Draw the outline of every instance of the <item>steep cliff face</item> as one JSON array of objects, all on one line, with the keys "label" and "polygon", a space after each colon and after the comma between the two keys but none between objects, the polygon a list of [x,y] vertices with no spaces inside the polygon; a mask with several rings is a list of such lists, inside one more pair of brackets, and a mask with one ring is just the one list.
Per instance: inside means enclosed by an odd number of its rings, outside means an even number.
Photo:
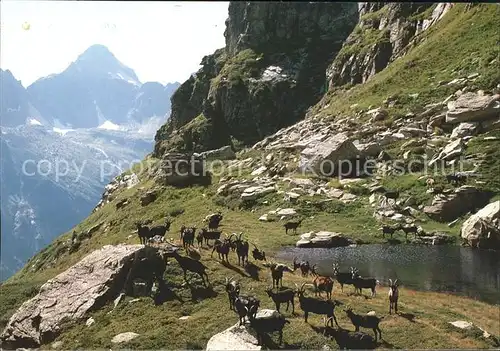
[{"label": "steep cliff face", "polygon": [[411,46],[419,41],[419,35],[437,21],[451,8],[452,4],[446,3],[387,3],[376,2],[372,3],[359,3],[359,22],[344,44],[341,50],[327,71],[328,82],[330,87],[340,86],[348,83],[353,84],[364,83],[371,77],[385,68],[395,59],[405,54]]},{"label": "steep cliff face", "polygon": [[271,133],[302,118],[307,108],[318,101],[325,87],[325,71],[329,62],[335,57],[343,42],[352,31],[358,19],[357,4],[323,3],[277,3],[231,2],[225,31],[226,47],[203,59],[202,68],[179,88],[172,98],[172,112],[170,120],[157,134],[155,152],[158,156],[168,149],[200,151],[232,142],[248,144],[259,140]]}]

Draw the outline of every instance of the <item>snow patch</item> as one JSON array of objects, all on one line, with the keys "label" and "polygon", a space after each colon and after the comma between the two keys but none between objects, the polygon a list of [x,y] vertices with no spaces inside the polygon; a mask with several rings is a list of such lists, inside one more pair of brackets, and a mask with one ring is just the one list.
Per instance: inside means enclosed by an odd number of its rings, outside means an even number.
[{"label": "snow patch", "polygon": [[113,130],[117,131],[122,130],[122,127],[110,121],[105,121],[104,123],[97,127],[98,129]]},{"label": "snow patch", "polygon": [[118,72],[114,73],[112,72],[108,72],[108,76],[109,75],[114,79],[118,79],[123,80],[134,85],[138,86],[142,85],[138,81],[127,75],[122,72]]},{"label": "snow patch", "polygon": [[68,129],[53,127],[53,129],[52,130],[57,133],[58,133],[62,136],[63,136],[69,132],[74,131],[76,130],[72,129]]},{"label": "snow patch", "polygon": [[36,119],[32,118],[30,119],[28,119],[28,124],[31,125],[40,125],[41,127],[42,123]]}]

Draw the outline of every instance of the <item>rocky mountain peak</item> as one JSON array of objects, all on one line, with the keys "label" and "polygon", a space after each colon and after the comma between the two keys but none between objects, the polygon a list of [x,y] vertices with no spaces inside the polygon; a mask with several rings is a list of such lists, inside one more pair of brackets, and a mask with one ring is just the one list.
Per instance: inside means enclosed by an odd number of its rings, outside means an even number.
[{"label": "rocky mountain peak", "polygon": [[134,71],[119,61],[111,51],[104,45],[97,44],[91,46],[81,54],[77,58],[68,69],[69,72],[95,76],[100,78],[109,76],[113,78],[126,80],[126,81],[137,85],[141,85],[139,79]]}]

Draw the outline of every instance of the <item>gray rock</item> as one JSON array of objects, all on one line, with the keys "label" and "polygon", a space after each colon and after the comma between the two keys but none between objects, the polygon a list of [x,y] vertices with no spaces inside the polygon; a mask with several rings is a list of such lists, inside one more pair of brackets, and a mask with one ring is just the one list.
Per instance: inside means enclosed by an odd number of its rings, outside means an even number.
[{"label": "gray rock", "polygon": [[423,210],[430,218],[442,222],[449,222],[477,208],[483,207],[488,201],[489,194],[472,186],[462,186],[450,194],[439,194],[435,196],[430,206],[425,206]]},{"label": "gray rock", "polygon": [[133,187],[139,183],[138,177],[135,173],[131,173],[133,174],[120,175],[114,178],[110,183],[105,186],[105,190],[101,198],[101,199],[97,205],[92,211],[95,212],[114,199],[114,195],[117,190],[125,188],[129,189]]},{"label": "gray rock", "polygon": [[407,137],[418,137],[425,136],[427,133],[427,131],[419,128],[407,127],[403,127],[401,128],[400,128],[399,132],[403,134]]},{"label": "gray rock", "polygon": [[[330,163],[336,170],[338,167],[338,162],[344,160],[354,160],[359,155],[359,151],[349,139],[346,133],[341,133],[330,137],[324,141],[308,147],[301,152],[301,156],[298,168],[304,172],[315,172],[318,174],[328,173],[332,171],[328,166]],[[327,163],[323,161],[325,161],[330,161]]]},{"label": "gray rock", "polygon": [[241,195],[241,199],[246,200],[254,200],[258,198],[266,195],[270,193],[276,192],[276,190],[274,187],[252,186],[247,188],[246,188]]},{"label": "gray rock", "polygon": [[360,155],[367,156],[371,156],[376,157],[382,150],[382,149],[379,143],[375,142],[365,143],[364,144],[357,142],[358,143],[355,142],[354,144],[358,150],[360,154]]},{"label": "gray rock", "polygon": [[448,111],[446,115],[446,122],[454,124],[465,122],[486,120],[488,119],[497,117],[500,112],[500,94],[492,95],[481,95],[471,92],[460,95],[456,101],[452,101],[448,102]]},{"label": "gray rock", "polygon": [[439,154],[429,162],[429,166],[433,166],[437,161],[449,161],[459,157],[459,156],[463,154],[464,150],[464,146],[463,141],[462,139],[457,139],[447,144]]},{"label": "gray rock", "polygon": [[112,338],[111,342],[115,344],[120,343],[125,343],[130,341],[134,339],[139,336],[139,334],[132,332],[124,332],[126,333],[121,333],[117,335]]},{"label": "gray rock", "polygon": [[287,208],[283,209],[278,209],[276,212],[276,214],[277,216],[286,218],[295,216],[297,213],[295,209],[291,208]]},{"label": "gray rock", "polygon": [[206,151],[199,154],[199,155],[207,160],[232,160],[236,158],[236,153],[232,150],[231,146],[227,145],[229,146],[225,146],[218,149]]},{"label": "gray rock", "polygon": [[99,250],[93,252],[71,267],[45,283],[35,297],[23,303],[10,319],[1,336],[4,348],[35,347],[50,342],[58,335],[61,322],[65,319],[81,319],[91,309],[113,299],[123,287],[127,264],[133,259],[136,252],[145,249],[142,245],[107,245]]},{"label": "gray rock", "polygon": [[451,138],[461,138],[467,136],[471,136],[475,134],[479,126],[479,122],[463,122],[453,129],[451,136]]},{"label": "gray rock", "polygon": [[378,121],[386,119],[388,116],[388,112],[380,107],[378,108],[367,111],[367,114],[371,115],[372,120],[374,121]]},{"label": "gray rock", "polygon": [[301,235],[299,240],[296,244],[297,247],[320,248],[324,248],[339,247],[348,246],[354,244],[354,242],[340,233],[331,232],[323,231],[318,232],[309,232]]},{"label": "gray rock", "polygon": [[267,169],[267,167],[265,166],[261,166],[251,172],[252,177],[253,176],[257,176],[263,174]]},{"label": "gray rock", "polygon": [[261,346],[257,346],[258,342],[255,336],[250,333],[245,326],[239,326],[239,322],[231,327],[211,337],[207,343],[205,350],[209,351],[230,350],[261,350]]},{"label": "gray rock", "polygon": [[463,224],[461,230],[461,236],[471,247],[477,247],[495,249],[500,249],[500,201],[494,201],[483,208],[476,213],[470,216]]}]

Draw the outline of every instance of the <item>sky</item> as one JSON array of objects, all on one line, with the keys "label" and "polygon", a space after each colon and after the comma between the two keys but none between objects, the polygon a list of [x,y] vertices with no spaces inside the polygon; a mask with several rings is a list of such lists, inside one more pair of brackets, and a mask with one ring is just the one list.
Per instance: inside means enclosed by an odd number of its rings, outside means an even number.
[{"label": "sky", "polygon": [[210,54],[216,49],[225,46],[223,33],[228,12],[228,2],[207,1],[203,2],[153,2],[139,1],[135,2],[67,1],[27,1],[1,0],[0,5],[0,67],[5,70],[9,69],[22,84],[26,87],[38,79],[47,75],[61,72],[92,44],[104,44],[121,62],[134,70],[141,82],[156,81],[163,84],[176,81],[183,82],[198,69],[203,56]]}]

